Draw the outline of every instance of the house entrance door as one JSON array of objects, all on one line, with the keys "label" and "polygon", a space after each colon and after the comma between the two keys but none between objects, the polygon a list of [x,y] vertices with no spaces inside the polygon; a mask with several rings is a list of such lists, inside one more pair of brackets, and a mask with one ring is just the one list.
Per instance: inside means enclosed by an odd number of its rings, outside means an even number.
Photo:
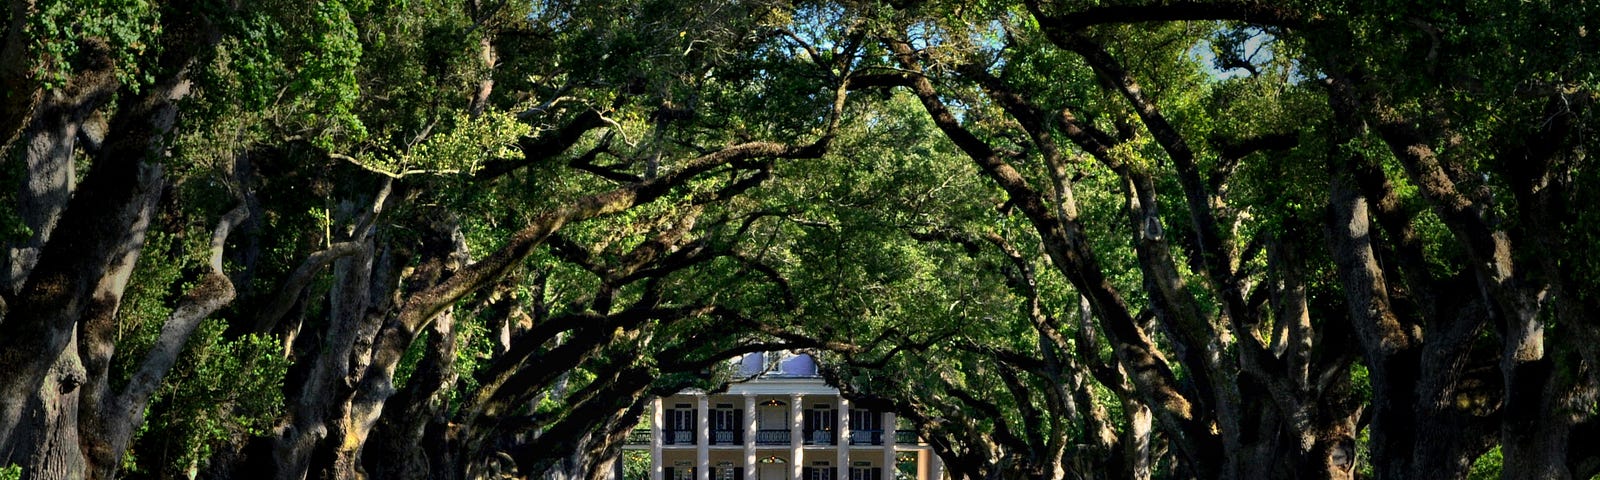
[{"label": "house entrance door", "polygon": [[759,476],[760,480],[789,480],[789,473],[788,465],[784,464],[764,464],[759,466]]}]

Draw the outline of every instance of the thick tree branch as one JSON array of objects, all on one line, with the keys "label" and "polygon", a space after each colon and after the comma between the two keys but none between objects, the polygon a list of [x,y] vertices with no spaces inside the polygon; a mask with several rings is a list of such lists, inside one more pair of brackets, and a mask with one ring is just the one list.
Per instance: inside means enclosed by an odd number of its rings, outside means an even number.
[{"label": "thick tree branch", "polygon": [[4,38],[0,38],[0,72],[0,91],[7,92],[0,100],[0,155],[8,155],[10,147],[28,121],[32,111],[44,95],[38,76],[38,66],[30,60],[30,46],[34,44],[28,36],[30,29],[26,24],[35,16],[36,0],[8,0],[7,5],[7,24]]},{"label": "thick tree branch", "polygon": [[223,266],[222,260],[227,239],[233,228],[248,218],[249,210],[242,204],[223,216],[214,230],[210,242],[208,265],[210,270],[196,287],[190,290],[168,318],[156,343],[130,381],[122,395],[124,400],[136,400],[140,404],[147,400],[165,374],[177,359],[177,355],[193,330],[204,318],[231,301],[234,295],[234,289]]},{"label": "thick tree branch", "polygon": [[568,162],[569,167],[597,175],[608,180],[626,183],[632,183],[644,180],[641,176],[628,173],[611,166],[598,165],[593,161],[602,153],[609,153],[609,147],[614,135],[608,133],[606,137],[600,141],[598,145],[581,155]]},{"label": "thick tree branch", "polygon": [[382,212],[392,189],[393,179],[385,178],[382,186],[370,205],[360,216],[351,230],[352,240],[336,243],[310,255],[297,266],[282,283],[266,305],[258,313],[253,323],[252,331],[258,333],[267,333],[276,327],[277,322],[292,309],[301,293],[322,269],[336,260],[363,251],[373,231],[375,223]]},{"label": "thick tree branch", "polygon": [[518,143],[524,158],[516,160],[500,160],[487,163],[475,173],[475,178],[480,181],[491,180],[510,173],[519,169],[561,154],[577,143],[585,133],[608,125],[601,113],[594,110],[587,110],[569,123],[553,133],[535,138],[525,138]]},{"label": "thick tree branch", "polygon": [[1232,174],[1242,159],[1255,153],[1266,151],[1283,151],[1290,150],[1298,146],[1300,142],[1299,133],[1292,132],[1269,134],[1243,139],[1234,140],[1215,138],[1210,142],[1218,153],[1218,165],[1214,167],[1206,183],[1209,191],[1220,192],[1227,180]]},{"label": "thick tree branch", "polygon": [[504,247],[469,266],[439,285],[411,297],[405,304],[397,320],[400,327],[413,332],[441,309],[470,292],[503,275],[540,245],[553,233],[567,224],[616,213],[640,204],[651,202],[665,195],[674,188],[716,167],[737,161],[765,157],[788,158],[817,158],[826,147],[820,143],[798,146],[764,142],[754,142],[730,146],[720,151],[688,162],[680,169],[658,178],[581,198],[555,210],[536,217],[529,225],[512,236]]},{"label": "thick tree branch", "polygon": [[[0,399],[36,399],[79,324],[96,307],[98,319],[112,318],[120,299],[120,287],[110,297],[94,295],[105,284],[125,284],[127,280],[108,277],[130,269],[119,268],[136,259],[153,203],[165,181],[159,158],[165,155],[166,139],[175,128],[179,103],[192,94],[191,66],[220,39],[203,24],[180,22],[162,33],[167,46],[158,60],[165,71],[175,72],[140,95],[122,95],[115,120],[86,177],[63,211],[49,242],[44,245],[37,263],[0,326],[0,369],[9,373],[0,377]],[[34,469],[33,462],[78,455],[70,446],[48,445],[18,434],[26,416],[49,422],[61,421],[59,413],[45,412],[36,400],[0,402],[0,463],[18,463]],[[97,475],[108,475],[116,469],[115,459],[95,458]],[[81,366],[66,379],[73,390],[83,381]],[[99,321],[89,334],[102,337],[104,321]],[[95,362],[109,359],[109,354],[91,353]],[[108,353],[109,347],[86,345]]]}]

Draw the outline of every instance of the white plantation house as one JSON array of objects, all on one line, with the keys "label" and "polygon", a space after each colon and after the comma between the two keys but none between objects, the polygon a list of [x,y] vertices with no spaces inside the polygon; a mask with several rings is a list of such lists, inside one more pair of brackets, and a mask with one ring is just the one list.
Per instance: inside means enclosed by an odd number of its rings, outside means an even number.
[{"label": "white plantation house", "polygon": [[692,391],[653,400],[648,431],[636,431],[628,440],[627,450],[649,450],[651,462],[650,480],[939,480],[943,475],[939,458],[910,431],[897,429],[896,414],[856,408],[818,376],[814,358],[807,353],[775,352],[747,354],[735,366],[740,374],[755,378],[732,385],[726,393],[714,394]]}]

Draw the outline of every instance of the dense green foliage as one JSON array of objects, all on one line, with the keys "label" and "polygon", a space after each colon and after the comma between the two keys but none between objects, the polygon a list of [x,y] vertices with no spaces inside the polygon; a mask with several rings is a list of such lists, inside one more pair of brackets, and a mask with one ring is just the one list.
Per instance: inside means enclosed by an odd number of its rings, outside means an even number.
[{"label": "dense green foliage", "polygon": [[648,478],[648,458],[620,448],[653,397],[736,382],[726,363],[746,353],[795,348],[823,358],[825,378],[862,406],[897,412],[961,479],[1179,478],[1568,478],[1600,475],[1600,369],[1600,263],[1594,104],[1600,100],[1600,4],[1588,2],[1294,0],[1285,2],[549,0],[81,1],[9,1],[0,53],[4,128],[0,238],[6,244],[0,315],[0,464],[0,478],[602,478],[620,461],[627,478]]}]

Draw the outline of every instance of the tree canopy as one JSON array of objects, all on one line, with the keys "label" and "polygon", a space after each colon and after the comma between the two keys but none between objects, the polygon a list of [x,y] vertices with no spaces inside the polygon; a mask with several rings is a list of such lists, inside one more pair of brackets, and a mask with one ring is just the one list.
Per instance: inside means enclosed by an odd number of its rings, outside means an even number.
[{"label": "tree canopy", "polygon": [[241,2],[8,0],[0,49],[0,242],[0,478],[607,478],[653,397],[733,383],[727,362],[749,352],[802,349],[822,358],[823,376],[856,404],[896,413],[933,447],[954,479],[1223,478],[1590,478],[1600,474],[1599,264],[1589,253],[1600,241],[1594,105],[1600,98],[1600,5],[1582,2],[1004,0],[976,2],[326,0]]}]

